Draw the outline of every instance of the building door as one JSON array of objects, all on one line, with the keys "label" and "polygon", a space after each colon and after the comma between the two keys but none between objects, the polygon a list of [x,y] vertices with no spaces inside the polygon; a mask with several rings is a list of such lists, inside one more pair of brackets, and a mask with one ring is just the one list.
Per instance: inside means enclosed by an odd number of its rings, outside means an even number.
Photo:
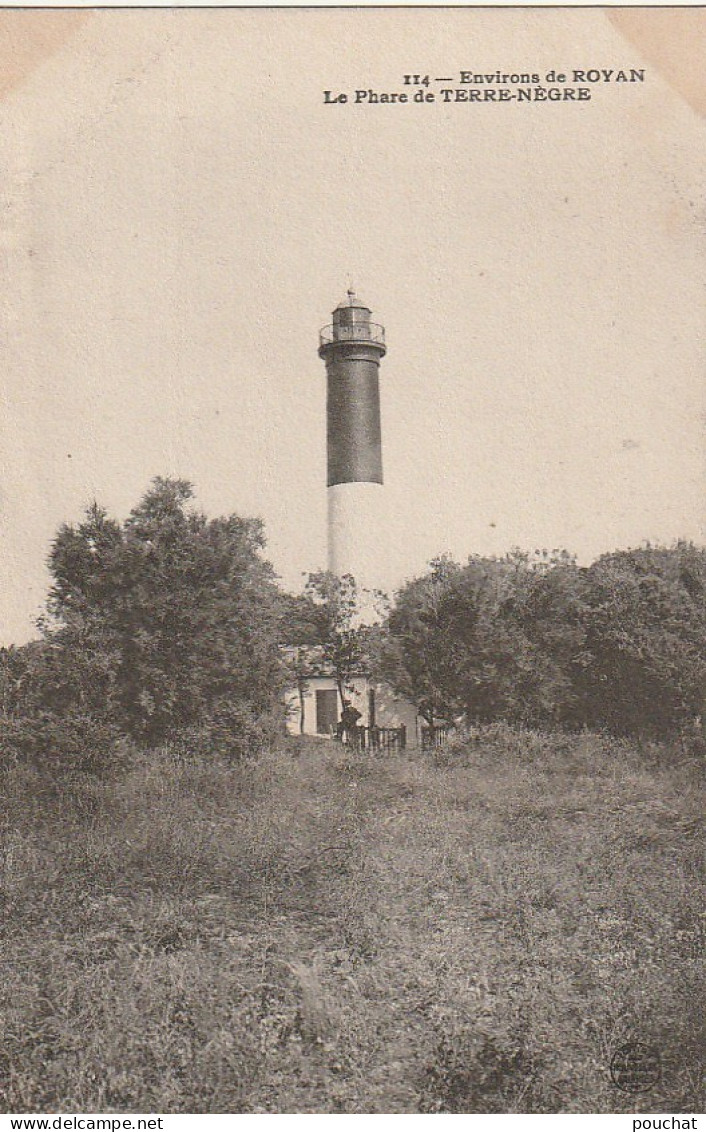
[{"label": "building door", "polygon": [[316,689],[316,730],[318,734],[330,735],[335,733],[338,722],[338,693],[336,689]]},{"label": "building door", "polygon": [[375,728],[376,724],[376,715],[375,692],[375,688],[369,688],[368,693],[368,726],[371,728]]}]

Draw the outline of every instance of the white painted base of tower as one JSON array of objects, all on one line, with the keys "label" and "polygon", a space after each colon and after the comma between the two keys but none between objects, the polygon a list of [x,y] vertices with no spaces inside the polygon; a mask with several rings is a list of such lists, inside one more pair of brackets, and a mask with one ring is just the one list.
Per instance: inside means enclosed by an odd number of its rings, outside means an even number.
[{"label": "white painted base of tower", "polygon": [[382,484],[365,482],[350,482],[331,486],[327,489],[328,505],[328,570],[340,578],[347,573],[354,577],[359,590],[373,591],[381,588],[381,563],[384,559],[384,541],[385,531],[384,510],[385,494]]}]

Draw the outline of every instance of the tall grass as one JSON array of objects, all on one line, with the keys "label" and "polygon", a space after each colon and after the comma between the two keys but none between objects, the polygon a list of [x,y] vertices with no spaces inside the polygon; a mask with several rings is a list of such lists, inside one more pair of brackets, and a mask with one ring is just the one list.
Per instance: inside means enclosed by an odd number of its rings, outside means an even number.
[{"label": "tall grass", "polygon": [[[0,1007],[0,1105],[5,1111],[310,1112],[567,1112],[692,1111],[698,1107],[704,1040],[700,1010],[704,930],[699,823],[703,800],[698,766],[675,749],[637,749],[599,736],[561,737],[494,726],[456,743],[436,758],[351,756],[333,744],[297,743],[248,765],[184,760],[167,751],[152,752],[103,782],[86,777],[59,784],[22,766],[8,769],[2,784]],[[661,1050],[662,1078],[647,1095],[621,1092],[610,1080],[612,1051],[636,1037]]]}]

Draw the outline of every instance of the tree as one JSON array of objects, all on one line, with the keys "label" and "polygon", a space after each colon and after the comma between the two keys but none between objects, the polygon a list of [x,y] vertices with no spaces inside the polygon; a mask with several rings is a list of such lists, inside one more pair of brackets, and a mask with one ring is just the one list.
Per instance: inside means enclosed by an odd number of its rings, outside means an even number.
[{"label": "tree", "polygon": [[515,599],[528,571],[527,565],[511,556],[506,558],[472,556],[464,567],[451,577],[441,601],[441,638],[444,642],[445,656],[443,670],[446,686],[465,718],[470,721],[485,722],[500,718],[529,722],[536,716],[538,703],[546,675],[537,650],[524,632],[516,613]]},{"label": "tree", "polygon": [[472,557],[464,567],[443,558],[432,563],[429,573],[407,584],[397,595],[386,624],[381,651],[382,672],[395,688],[413,700],[428,721],[463,714],[468,721],[503,719],[533,724],[605,727],[618,734],[669,735],[706,714],[706,551],[684,542],[672,547],[647,547],[605,555],[588,568],[579,568],[567,552],[535,552],[534,556],[515,551],[501,559]]},{"label": "tree", "polygon": [[447,640],[444,635],[444,600],[453,579],[461,569],[452,559],[442,557],[432,562],[429,573],[406,584],[395,596],[377,648],[376,666],[380,675],[400,695],[414,703],[417,710],[431,727],[437,719],[451,720],[459,709],[459,703],[449,681]]},{"label": "tree", "polygon": [[77,695],[93,710],[101,709],[127,732],[145,742],[157,742],[182,727],[198,724],[218,711],[245,710],[257,719],[274,708],[283,676],[278,647],[278,596],[271,567],[260,557],[265,541],[261,521],[231,516],[209,520],[202,513],[186,509],[194,490],[186,481],[156,478],[148,492],[122,525],[107,517],[105,511],[93,504],[79,526],[63,525],[51,547],[50,566],[54,581],[50,593],[46,638],[62,670],[72,671],[78,661],[90,672],[66,698]]},{"label": "tree", "polygon": [[538,570],[530,557],[516,552],[503,558],[472,556],[463,567],[447,558],[435,559],[428,574],[407,584],[397,595],[386,625],[381,653],[382,671],[398,692],[412,699],[428,723],[462,717],[477,722],[501,718],[534,721],[551,711],[552,694],[556,689],[556,675],[548,658],[526,632],[521,613],[531,577],[543,575],[547,563],[541,558]]},{"label": "tree", "polygon": [[533,722],[579,725],[585,722],[585,707],[581,699],[580,684],[590,657],[587,646],[585,625],[586,599],[585,571],[578,567],[574,558],[565,551],[537,552],[532,556],[515,551],[507,557],[517,565],[512,593],[508,600],[505,612],[512,615],[532,651],[535,676],[532,707],[528,713]]},{"label": "tree", "polygon": [[590,724],[606,726],[618,733],[666,735],[689,725],[697,717],[704,716],[706,685],[706,551],[682,540],[671,547],[650,546],[603,555],[583,573],[586,592],[583,624],[590,661],[585,666],[580,687]]},{"label": "tree", "polygon": [[328,621],[325,605],[314,601],[309,593],[295,595],[283,592],[280,596],[280,638],[291,682],[296,684],[299,704],[299,730],[303,735],[305,727],[305,704],[309,678],[323,670],[322,652],[321,645],[326,636]]},{"label": "tree", "polygon": [[346,696],[346,690],[354,673],[369,666],[369,647],[373,627],[360,622],[361,594],[354,577],[349,574],[339,577],[329,572],[317,572],[309,575],[304,593],[316,611],[312,623],[315,628],[316,640],[322,671],[329,671],[334,675],[342,706]]}]

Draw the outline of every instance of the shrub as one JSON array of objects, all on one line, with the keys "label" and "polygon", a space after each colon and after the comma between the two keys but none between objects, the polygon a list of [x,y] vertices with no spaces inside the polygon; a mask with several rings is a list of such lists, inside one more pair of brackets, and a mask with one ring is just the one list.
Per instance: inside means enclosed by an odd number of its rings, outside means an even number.
[{"label": "shrub", "polygon": [[125,755],[124,747],[120,745],[120,733],[113,725],[84,713],[71,711],[61,714],[46,712],[23,716],[5,717],[2,721],[0,740],[0,766],[7,767],[23,762],[58,775],[65,775],[70,772],[85,773],[98,773],[110,768]]},{"label": "shrub", "polygon": [[189,759],[195,757],[202,760],[215,756],[230,762],[240,762],[257,757],[265,750],[270,748],[281,738],[283,730],[281,716],[275,712],[258,715],[247,705],[235,703],[220,704],[203,722],[182,728],[176,733],[169,746],[177,757]]}]

